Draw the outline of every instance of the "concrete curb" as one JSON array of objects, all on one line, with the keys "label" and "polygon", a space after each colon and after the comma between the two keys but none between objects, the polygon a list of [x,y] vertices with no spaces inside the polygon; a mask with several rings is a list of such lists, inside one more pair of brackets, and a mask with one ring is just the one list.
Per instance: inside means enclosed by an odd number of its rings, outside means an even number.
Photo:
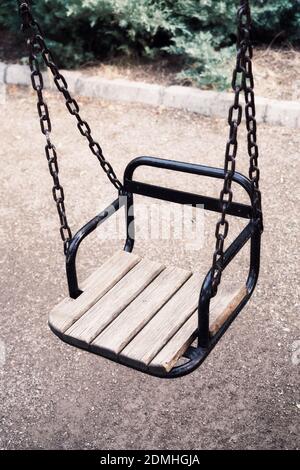
[{"label": "concrete curb", "polygon": [[[214,118],[226,118],[228,114],[228,108],[233,103],[232,93],[222,93],[179,86],[164,86],[120,79],[110,80],[96,76],[90,77],[75,71],[62,71],[69,84],[70,92],[82,96],[115,101],[140,103],[155,106],[161,106],[167,108],[174,108],[197,113],[203,116]],[[256,97],[256,104],[257,120],[271,125],[277,125],[292,128],[300,128],[300,103],[293,101],[282,101]],[[27,86],[31,84],[29,67],[17,64],[6,64],[0,62],[0,84]],[[43,74],[46,87],[54,88],[50,81],[48,73]]]}]

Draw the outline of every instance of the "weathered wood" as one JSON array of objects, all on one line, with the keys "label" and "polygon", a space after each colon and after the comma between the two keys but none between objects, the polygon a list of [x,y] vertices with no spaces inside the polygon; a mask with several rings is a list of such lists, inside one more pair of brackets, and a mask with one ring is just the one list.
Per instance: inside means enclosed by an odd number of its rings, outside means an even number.
[{"label": "weathered wood", "polygon": [[190,317],[178,331],[152,360],[149,366],[149,370],[168,372],[175,366],[177,362],[182,356],[195,339],[195,333],[197,329],[198,321],[198,311]]},{"label": "weathered wood", "polygon": [[[183,355],[195,338],[198,324],[198,300],[203,278],[200,274],[173,267],[166,268],[161,264],[140,258],[130,253],[120,252],[105,263],[83,283],[84,293],[77,299],[64,299],[51,312],[49,322],[54,331],[71,343],[88,349],[94,352],[142,369],[149,369],[153,371],[169,372]],[[223,285],[216,297],[212,299],[210,307],[210,336],[215,335],[247,294],[247,287],[235,288],[231,282],[230,286]]]},{"label": "weathered wood", "polygon": [[49,323],[53,328],[57,329],[61,332],[64,332],[97,302],[101,298],[140,261],[139,257],[133,254],[121,251],[115,255],[104,263],[101,267],[92,274],[85,283],[85,290],[76,300],[70,299],[70,303],[64,300],[53,309],[49,316]]},{"label": "weathered wood", "polygon": [[195,311],[197,308],[199,292],[201,285],[201,276],[198,274],[194,274],[170,300],[152,319],[143,329],[124,349],[120,354],[121,360],[133,365],[137,365],[141,367],[147,366],[155,356],[165,345],[169,340]]},{"label": "weathered wood", "polygon": [[168,267],[109,325],[93,342],[92,345],[100,348],[102,353],[109,357],[117,356],[118,354],[130,341],[148,322],[184,283],[193,273],[176,267]]},{"label": "weathered wood", "polygon": [[230,291],[224,292],[223,296],[220,298],[220,302],[216,305],[216,309],[212,313],[210,320],[210,335],[213,336],[217,333],[222,326],[231,315],[248,293],[246,285],[230,293]]},{"label": "weathered wood", "polygon": [[[153,370],[157,370],[169,372],[175,365],[195,339],[198,325],[198,311],[196,311],[188,320],[160,351],[150,363],[149,368]],[[210,332],[211,336],[215,335],[230,316],[245,296],[247,292],[245,287],[233,290],[233,288],[224,289],[218,293],[216,297],[212,299],[210,307]]]},{"label": "weathered wood", "polygon": [[103,297],[87,312],[74,324],[66,331],[66,335],[76,339],[79,343],[88,345],[100,334],[103,329],[115,319],[117,315],[125,309],[151,282],[164,268],[164,265],[144,259],[136,266]]}]

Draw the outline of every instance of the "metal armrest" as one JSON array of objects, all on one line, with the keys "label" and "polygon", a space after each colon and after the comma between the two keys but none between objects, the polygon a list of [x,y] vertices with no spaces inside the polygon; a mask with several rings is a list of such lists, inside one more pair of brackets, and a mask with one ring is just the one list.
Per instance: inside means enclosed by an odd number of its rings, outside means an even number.
[{"label": "metal armrest", "polygon": [[[253,292],[259,276],[260,258],[261,221],[259,218],[251,221],[243,230],[227,249],[224,254],[224,258],[220,267],[223,272],[224,270],[241,250],[248,241],[251,240],[250,261],[250,265],[249,272],[246,284],[247,289],[247,293],[241,303],[241,306],[245,305],[250,298]],[[199,313],[198,334],[199,347],[200,346],[204,348],[208,347],[210,341],[209,334],[209,319],[210,301],[214,296],[215,294],[212,287],[212,270],[210,270],[204,280],[199,298],[198,315]],[[240,310],[240,306],[233,312],[231,321],[229,323],[225,323],[216,336],[219,338],[224,332],[226,330],[230,323]]]},{"label": "metal armrest", "polygon": [[78,283],[76,267],[76,258],[79,247],[83,240],[90,234],[100,225],[103,223],[122,207],[126,202],[126,197],[121,196],[98,215],[81,228],[74,236],[71,241],[68,250],[66,257],[66,270],[69,290],[69,294],[71,298],[77,298],[82,292],[79,288]]}]

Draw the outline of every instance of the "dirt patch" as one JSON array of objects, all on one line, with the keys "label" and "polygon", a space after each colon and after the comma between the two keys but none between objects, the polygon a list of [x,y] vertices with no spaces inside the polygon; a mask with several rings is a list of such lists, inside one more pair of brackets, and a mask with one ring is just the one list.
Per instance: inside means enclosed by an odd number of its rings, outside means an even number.
[{"label": "dirt patch", "polygon": [[291,48],[289,49],[261,49],[256,52],[255,65],[254,70],[256,74],[256,88],[259,95],[275,99],[294,100],[300,100],[300,78],[299,74],[300,66],[300,50]]},{"label": "dirt patch", "polygon": [[111,60],[100,63],[86,64],[79,69],[85,74],[101,76],[110,79],[118,79],[120,78],[135,81],[141,81],[149,83],[154,83],[168,86],[176,84],[180,84],[176,75],[181,71],[179,61],[173,60],[162,59],[149,62],[150,61],[140,59],[116,58]]}]

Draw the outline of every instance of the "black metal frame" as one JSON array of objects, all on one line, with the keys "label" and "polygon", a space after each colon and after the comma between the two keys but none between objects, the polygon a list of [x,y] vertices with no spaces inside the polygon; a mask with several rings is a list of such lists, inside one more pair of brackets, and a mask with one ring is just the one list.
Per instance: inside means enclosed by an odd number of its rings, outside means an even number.
[{"label": "black metal frame", "polygon": [[[224,170],[200,165],[175,161],[152,157],[139,157],[130,162],[124,173],[124,188],[117,199],[106,209],[80,229],[72,239],[69,246],[66,258],[66,268],[70,297],[76,298],[83,292],[79,289],[76,268],[76,258],[79,247],[83,240],[114,213],[124,206],[126,214],[127,235],[124,251],[132,252],[134,245],[134,226],[133,195],[137,194],[171,202],[196,206],[201,205],[204,209],[216,212],[222,212],[219,199],[209,197],[143,183],[133,179],[135,171],[140,167],[146,166],[220,179],[224,179],[225,175]],[[232,180],[242,187],[248,194],[250,201],[250,205],[233,202],[228,210],[228,214],[238,217],[249,219],[249,223],[226,250],[221,268],[222,272],[250,239],[251,244],[249,273],[246,283],[246,295],[217,333],[211,338],[209,332],[209,313],[210,301],[214,295],[212,284],[212,271],[210,270],[204,280],[200,293],[198,310],[199,318],[198,329],[194,336],[198,341],[197,347],[190,347],[184,355],[187,359],[186,363],[175,367],[168,373],[164,374],[160,371],[148,373],[161,377],[172,378],[183,376],[193,371],[200,365],[217,343],[235,318],[251,297],[258,279],[260,263],[260,244],[263,227],[261,210],[254,210],[252,194],[251,180],[236,171]]]}]

